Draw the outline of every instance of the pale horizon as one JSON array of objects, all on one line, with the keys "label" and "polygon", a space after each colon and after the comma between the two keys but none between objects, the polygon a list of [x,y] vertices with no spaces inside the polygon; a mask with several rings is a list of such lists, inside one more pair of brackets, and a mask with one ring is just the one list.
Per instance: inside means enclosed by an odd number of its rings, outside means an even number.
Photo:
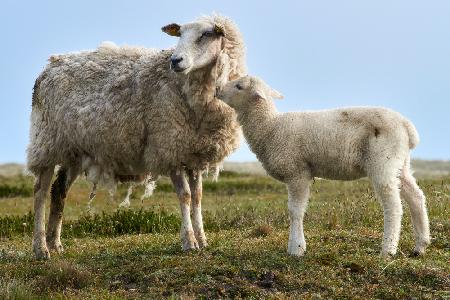
[{"label": "pale horizon", "polygon": [[[0,163],[25,163],[31,105],[31,94],[35,79],[45,66],[50,55],[95,48],[104,41],[112,41],[119,45],[139,45],[164,49],[175,45],[177,40],[162,33],[160,27],[175,22],[183,23],[191,21],[202,15],[216,12],[232,18],[242,31],[246,45],[249,73],[260,77],[284,95],[286,99],[275,102],[279,111],[315,110],[349,106],[384,106],[398,111],[414,123],[422,140],[412,154],[413,158],[431,160],[450,160],[450,124],[448,120],[450,111],[450,2],[441,0],[422,1],[412,0],[365,2],[353,0],[338,2],[321,0],[312,2],[300,1],[279,1],[275,3],[263,3],[259,1],[197,1],[193,3],[182,1],[159,2],[135,1],[122,2],[90,1],[65,2],[56,4],[51,1],[28,2],[5,0],[0,13],[0,29],[4,43],[0,50],[0,99],[1,103],[0,118]],[[226,160],[240,162],[257,161],[247,145],[243,145]]]}]

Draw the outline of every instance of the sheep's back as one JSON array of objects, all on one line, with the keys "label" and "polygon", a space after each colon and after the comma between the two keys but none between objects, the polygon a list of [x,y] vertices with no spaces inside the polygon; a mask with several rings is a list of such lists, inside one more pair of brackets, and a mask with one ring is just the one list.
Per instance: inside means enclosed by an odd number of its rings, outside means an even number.
[{"label": "sheep's back", "polygon": [[139,61],[156,55],[155,51],[133,50],[127,51],[121,48],[100,48],[95,51],[53,56],[50,58],[50,62],[37,79],[33,96],[31,141],[30,146],[31,150],[42,147],[47,152],[54,156],[57,163],[81,155],[91,155],[104,162],[121,164],[113,168],[126,169],[133,169],[138,164],[144,149],[143,136],[145,129],[144,111],[151,106],[150,101],[144,102],[140,97],[135,97],[136,67]]}]

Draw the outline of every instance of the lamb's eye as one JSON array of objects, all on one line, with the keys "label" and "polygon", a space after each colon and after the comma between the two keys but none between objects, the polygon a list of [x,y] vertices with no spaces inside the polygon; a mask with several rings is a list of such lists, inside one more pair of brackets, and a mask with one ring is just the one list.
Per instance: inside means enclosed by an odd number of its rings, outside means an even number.
[{"label": "lamb's eye", "polygon": [[244,88],[239,84],[236,84],[235,87],[236,89],[241,90]]}]

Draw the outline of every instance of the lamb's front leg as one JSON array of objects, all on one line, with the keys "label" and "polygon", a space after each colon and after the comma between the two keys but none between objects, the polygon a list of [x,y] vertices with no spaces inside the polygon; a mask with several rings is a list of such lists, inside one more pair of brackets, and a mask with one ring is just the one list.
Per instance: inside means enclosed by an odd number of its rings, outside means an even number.
[{"label": "lamb's front leg", "polygon": [[290,219],[290,230],[288,246],[288,253],[292,255],[299,256],[304,255],[306,248],[306,244],[304,236],[303,225],[303,220],[306,209],[309,196],[309,190],[310,180],[306,178],[301,178],[289,183],[288,184],[288,207]]},{"label": "lamb's front leg", "polygon": [[199,248],[196,238],[195,238],[190,216],[191,192],[188,183],[186,179],[184,170],[179,170],[175,171],[172,171],[170,175],[172,182],[174,186],[180,202],[180,206],[182,219],[181,230],[180,235],[181,233],[182,246],[183,250],[191,250]]},{"label": "lamb's front leg", "polygon": [[201,208],[202,192],[202,171],[188,171],[189,181],[189,185],[191,190],[192,196],[193,221],[193,227],[195,236],[198,242],[200,248],[207,247],[207,242],[206,237],[204,232],[202,216]]}]

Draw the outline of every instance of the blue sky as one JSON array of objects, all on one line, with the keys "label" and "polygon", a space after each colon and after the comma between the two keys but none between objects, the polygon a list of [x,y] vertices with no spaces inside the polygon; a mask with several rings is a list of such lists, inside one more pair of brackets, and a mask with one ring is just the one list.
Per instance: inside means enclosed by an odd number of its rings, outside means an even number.
[{"label": "blue sky", "polygon": [[[354,105],[373,105],[390,107],[402,113],[415,123],[421,136],[421,143],[413,153],[415,158],[438,159],[450,159],[450,1],[383,0],[371,1],[350,0],[281,1],[154,1],[37,1],[3,0],[0,6],[0,32],[1,36],[0,61],[0,162],[25,162],[25,150],[28,142],[29,116],[31,105],[31,93],[35,78],[43,68],[50,54],[94,48],[106,39],[119,44],[140,45],[149,47],[168,48],[176,43],[176,39],[160,32],[162,26],[172,22],[188,22],[203,14],[218,12],[235,20],[243,33],[247,48],[249,72],[259,76],[285,95],[285,99],[277,102],[278,110],[283,111],[320,109]],[[248,161],[256,159],[244,144],[229,160]]]}]

